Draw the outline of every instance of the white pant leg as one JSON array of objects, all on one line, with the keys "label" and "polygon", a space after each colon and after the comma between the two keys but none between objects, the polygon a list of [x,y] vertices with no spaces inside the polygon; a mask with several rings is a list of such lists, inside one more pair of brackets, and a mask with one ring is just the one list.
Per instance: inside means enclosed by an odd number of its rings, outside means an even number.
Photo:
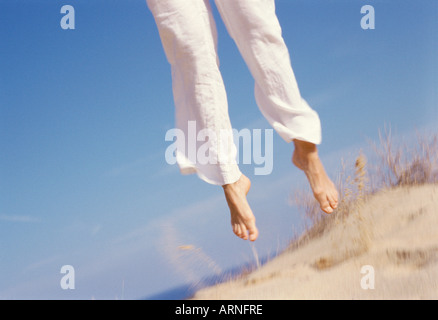
[{"label": "white pant leg", "polygon": [[302,140],[316,144],[321,143],[321,127],[319,118],[316,112],[312,110],[305,100],[301,97],[295,77],[291,66],[289,52],[283,39],[280,25],[275,12],[275,5],[274,0],[215,0],[217,6],[229,33],[236,43],[255,80],[255,95],[257,103],[262,113],[271,125],[285,141],[290,142],[294,139]]},{"label": "white pant leg", "polygon": [[[231,124],[229,119],[227,99],[222,77],[219,70],[219,63],[217,55],[217,39],[216,28],[208,0],[147,0],[148,5],[155,19],[167,58],[171,66],[173,90],[176,115],[176,127],[185,133],[185,141],[177,138],[177,161],[182,174],[197,173],[201,179],[212,184],[222,185],[235,182],[240,178],[241,173],[236,162],[237,151],[233,141]],[[189,150],[196,137],[190,135],[194,130],[196,136],[206,129],[218,137],[224,132],[227,132],[228,150],[218,148],[214,143],[209,146],[209,162],[201,161],[196,155],[198,151],[205,152],[205,141],[197,141],[193,150]],[[196,124],[196,130],[189,129],[189,125]]]}]

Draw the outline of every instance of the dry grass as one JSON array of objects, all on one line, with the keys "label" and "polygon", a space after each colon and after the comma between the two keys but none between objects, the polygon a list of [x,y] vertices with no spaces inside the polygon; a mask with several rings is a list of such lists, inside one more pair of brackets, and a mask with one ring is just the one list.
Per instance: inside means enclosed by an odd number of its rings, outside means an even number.
[{"label": "dry grass", "polygon": [[391,129],[384,129],[384,132],[379,132],[379,145],[375,143],[371,143],[372,147],[380,160],[378,164],[374,175],[376,179],[374,188],[377,189],[409,185],[418,185],[438,182],[438,133],[426,134],[421,134],[417,132],[415,142],[409,144],[403,141],[397,143],[393,137]]},{"label": "dry grass", "polygon": [[[369,205],[371,196],[380,191],[394,188],[396,193],[407,189],[398,187],[414,186],[438,182],[438,134],[417,134],[415,142],[395,141],[390,131],[386,130],[379,134],[379,143],[372,143],[373,154],[367,156],[361,149],[354,161],[347,162],[342,159],[339,172],[334,181],[339,193],[339,206],[332,215],[323,214],[310,189],[294,190],[292,201],[298,208],[303,217],[304,231],[292,241],[285,254],[280,257],[277,264],[271,265],[266,269],[259,269],[259,265],[246,267],[239,276],[227,279],[230,285],[214,291],[214,297],[220,297],[219,292],[225,296],[233,296],[230,291],[239,289],[246,294],[265,297],[270,294],[262,291],[276,286],[281,287],[280,281],[303,281],[309,278],[309,274],[322,276],[331,271],[338,272],[336,268],[354,257],[363,258],[373,252],[376,241],[379,237],[378,219]],[[416,265],[424,265],[436,258],[436,250],[429,254],[429,250],[417,249],[411,252],[410,249],[389,248],[387,254],[390,261],[412,261]],[[411,214],[407,217],[412,220],[421,213],[423,208],[417,213]],[[298,256],[299,263],[289,257]],[[259,261],[255,250],[254,257]],[[268,287],[267,282],[273,282]],[[303,256],[305,261],[301,264]]]},{"label": "dry grass", "polygon": [[313,195],[310,191],[302,189],[294,192],[295,198],[295,203],[304,217],[304,232],[301,237],[294,242],[292,246],[298,246],[310,240],[323,235],[330,227],[341,222],[352,213],[358,214],[359,220],[361,213],[360,209],[368,193],[369,187],[368,182],[369,180],[367,170],[367,159],[361,150],[355,162],[353,172],[349,174],[350,168],[342,159],[341,164],[341,170],[335,182],[339,193],[339,204],[337,209],[334,214],[328,215],[322,214],[319,204],[315,199]]},{"label": "dry grass", "polygon": [[[308,189],[295,190],[294,195],[295,203],[304,219],[304,231],[301,236],[293,241],[290,247],[292,249],[300,246],[312,239],[321,236],[334,225],[345,221],[346,217],[354,214],[358,229],[358,239],[354,240],[361,242],[362,251],[366,251],[371,237],[369,225],[372,221],[363,222],[368,218],[362,211],[362,207],[369,196],[383,189],[392,188],[400,186],[411,186],[438,182],[438,134],[417,134],[415,142],[410,144],[403,141],[396,143],[390,130],[385,129],[383,133],[379,131],[379,143],[370,142],[375,155],[376,163],[369,164],[364,153],[360,150],[358,155],[353,164],[341,160],[341,168],[335,181],[339,194],[339,205],[334,214],[328,215],[323,214],[312,194]],[[323,260],[320,265],[326,265],[330,262]]]},{"label": "dry grass", "polygon": [[[383,189],[409,185],[417,185],[438,182],[438,134],[424,135],[417,134],[416,142],[410,145],[405,142],[396,143],[391,135],[391,131],[385,130],[383,134],[379,132],[379,143],[371,143],[374,154],[368,158],[361,149],[354,161],[350,163],[342,159],[339,172],[334,180],[339,193],[339,205],[335,212],[330,215],[323,214],[310,189],[300,189],[294,191],[292,201],[298,208],[303,217],[303,226],[304,232],[294,238],[287,251],[296,249],[316,238],[322,237],[335,226],[341,224],[343,232],[338,232],[330,235],[330,252],[323,252],[314,260],[312,267],[318,270],[325,270],[331,268],[348,259],[368,252],[373,238],[373,221],[367,213],[364,206],[370,196]],[[237,276],[223,274],[219,282],[232,282],[238,279],[244,279],[246,284],[256,281],[250,275],[260,267],[260,261],[254,246],[252,246],[255,263],[245,266]],[[179,248],[199,255],[200,251],[190,246]],[[202,257],[203,262],[211,268],[213,263]],[[373,163],[369,163],[367,159],[373,159]]]}]

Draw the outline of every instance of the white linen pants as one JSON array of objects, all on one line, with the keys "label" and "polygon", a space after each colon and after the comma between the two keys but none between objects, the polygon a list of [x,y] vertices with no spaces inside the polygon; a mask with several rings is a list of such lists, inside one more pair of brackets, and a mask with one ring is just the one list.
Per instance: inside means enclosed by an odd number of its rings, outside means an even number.
[{"label": "white linen pants", "polygon": [[[175,112],[176,128],[185,133],[185,138],[177,137],[176,158],[182,174],[197,173],[201,179],[212,184],[222,185],[236,182],[240,177],[241,173],[235,160],[236,149],[230,136],[228,148],[218,148],[212,144],[209,149],[210,157],[218,161],[197,161],[195,152],[187,152],[190,136],[195,137],[189,130],[195,130],[198,138],[200,132],[206,129],[219,135],[223,131],[231,132],[226,93],[219,67],[217,52],[217,34],[209,0],[146,0],[156,22],[167,59],[171,66]],[[288,143],[296,139],[318,144],[321,142],[321,127],[318,115],[301,97],[291,65],[289,53],[282,36],[280,25],[275,12],[275,0],[215,0],[216,5],[230,35],[234,40],[255,81],[255,96],[257,104],[265,118],[281,137]],[[205,135],[193,145],[197,151],[206,140]]]}]

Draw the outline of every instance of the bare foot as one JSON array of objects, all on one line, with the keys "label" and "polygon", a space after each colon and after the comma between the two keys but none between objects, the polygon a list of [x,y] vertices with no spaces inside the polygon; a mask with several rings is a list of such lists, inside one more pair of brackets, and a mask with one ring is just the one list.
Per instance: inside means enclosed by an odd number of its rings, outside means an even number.
[{"label": "bare foot", "polygon": [[337,208],[338,202],[338,193],[334,184],[327,175],[323,166],[319,158],[316,145],[311,143],[298,140],[294,140],[295,150],[292,158],[292,162],[305,173],[309,182],[316,199],[320,204],[321,209],[328,214],[332,213]]},{"label": "bare foot", "polygon": [[245,240],[248,240],[248,232],[249,234],[249,240],[254,241],[258,238],[258,230],[255,223],[255,218],[245,196],[248,194],[251,184],[250,180],[242,174],[239,180],[235,183],[224,185],[223,187],[225,195],[231,214],[231,223],[234,233],[239,237]]}]

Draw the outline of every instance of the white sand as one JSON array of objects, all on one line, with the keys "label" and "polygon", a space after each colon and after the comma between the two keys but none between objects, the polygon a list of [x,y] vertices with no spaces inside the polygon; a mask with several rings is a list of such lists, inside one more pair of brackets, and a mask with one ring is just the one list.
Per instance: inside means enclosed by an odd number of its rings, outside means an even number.
[{"label": "white sand", "polygon": [[[425,185],[425,186],[399,188],[381,192],[367,200],[360,212],[353,213],[343,221],[338,223],[321,237],[313,239],[297,248],[288,250],[252,273],[235,280],[204,289],[196,293],[193,299],[420,299],[438,299],[438,185]],[[374,268],[374,289],[364,289],[360,284],[372,285],[372,274],[368,268],[365,273],[361,273],[361,268],[368,264]]]}]

